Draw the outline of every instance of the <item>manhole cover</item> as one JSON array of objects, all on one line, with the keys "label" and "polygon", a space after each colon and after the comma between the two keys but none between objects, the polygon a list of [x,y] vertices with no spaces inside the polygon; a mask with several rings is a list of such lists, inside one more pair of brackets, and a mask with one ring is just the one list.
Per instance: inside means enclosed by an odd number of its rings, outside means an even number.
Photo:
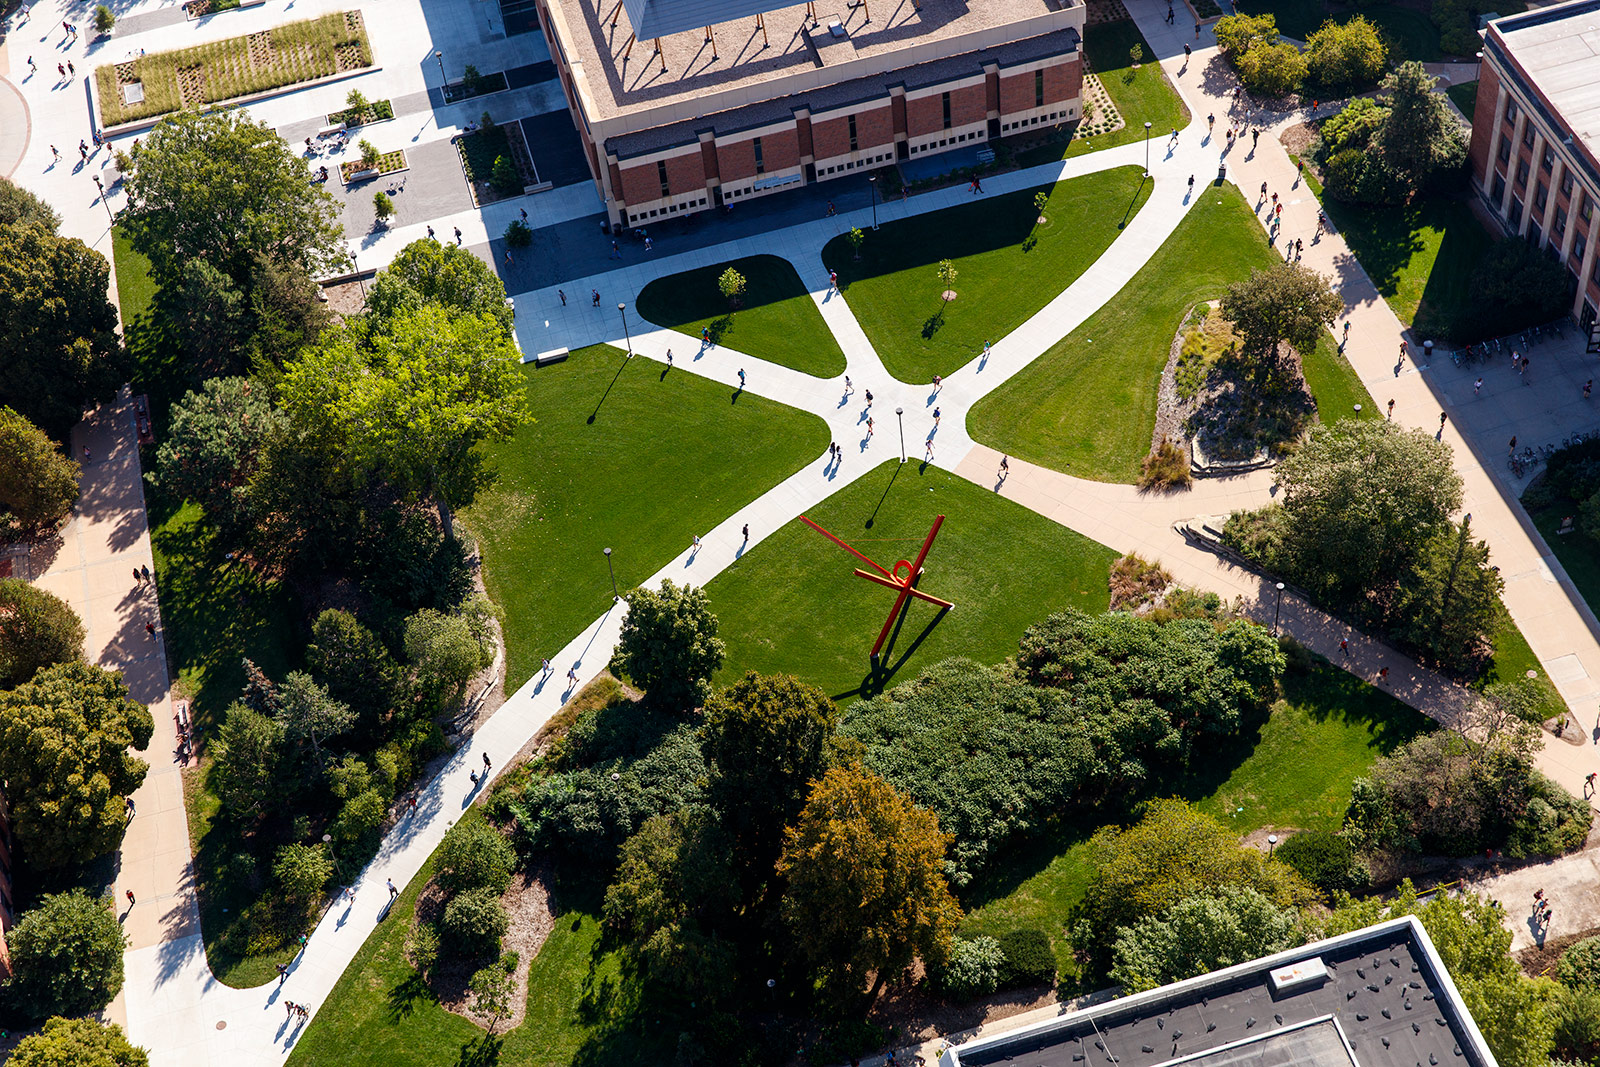
[{"label": "manhole cover", "polygon": [[144,93],[142,82],[123,83],[122,88],[123,101],[125,105],[134,105],[144,101]]},{"label": "manhole cover", "polygon": [[219,1020],[216,1024],[216,1029],[220,1031],[226,1029],[227,1025],[226,1020]]}]

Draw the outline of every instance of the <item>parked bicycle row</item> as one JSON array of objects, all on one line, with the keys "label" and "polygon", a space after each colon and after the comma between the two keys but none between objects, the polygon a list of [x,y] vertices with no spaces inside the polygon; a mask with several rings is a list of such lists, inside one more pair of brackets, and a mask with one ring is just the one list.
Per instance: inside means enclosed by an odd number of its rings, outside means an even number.
[{"label": "parked bicycle row", "polygon": [[1489,362],[1502,358],[1510,358],[1514,353],[1524,352],[1545,341],[1563,339],[1565,327],[1561,319],[1547,324],[1502,337],[1494,338],[1465,346],[1452,352],[1451,357],[1456,366],[1461,366],[1476,362]]}]

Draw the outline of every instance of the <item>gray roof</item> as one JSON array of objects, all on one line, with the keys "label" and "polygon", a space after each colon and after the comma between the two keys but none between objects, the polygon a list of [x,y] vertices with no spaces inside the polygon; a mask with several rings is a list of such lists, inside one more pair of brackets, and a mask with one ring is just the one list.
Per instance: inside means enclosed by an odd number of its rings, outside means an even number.
[{"label": "gray roof", "polygon": [[792,5],[793,0],[622,0],[624,9],[639,39],[646,40],[775,11]]},{"label": "gray roof", "polygon": [[[1188,1067],[1481,1067],[1495,1067],[1494,1060],[1419,921],[1411,916],[1004,1033],[976,1038],[945,1051],[942,1067],[1154,1067],[1181,1063]],[[1280,968],[1315,960],[1327,969],[1324,977],[1315,962],[1305,968],[1316,976],[1302,985],[1276,983],[1271,975]]]},{"label": "gray roof", "polygon": [[1496,20],[1493,25],[1513,57],[1557,112],[1563,124],[1588,148],[1592,156],[1600,156],[1600,4],[1593,0],[1576,0],[1516,16]]}]

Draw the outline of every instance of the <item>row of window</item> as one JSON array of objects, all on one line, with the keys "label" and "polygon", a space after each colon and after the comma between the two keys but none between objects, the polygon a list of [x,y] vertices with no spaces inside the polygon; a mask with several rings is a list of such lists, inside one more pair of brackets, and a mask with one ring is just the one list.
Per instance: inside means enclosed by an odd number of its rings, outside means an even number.
[{"label": "row of window", "polygon": [[661,208],[646,211],[642,210],[628,215],[627,220],[630,225],[638,224],[649,219],[680,213],[685,213],[703,208],[708,204],[705,196],[676,204],[671,204]]},{"label": "row of window", "polygon": [[1002,124],[1002,131],[1010,131],[1069,118],[1071,114],[1070,110],[1037,115],[1027,119]]},{"label": "row of window", "polygon": [[[1557,208],[1551,227],[1551,235],[1546,247],[1553,257],[1559,257],[1559,247],[1564,238],[1569,219],[1566,210]],[[1569,258],[1572,263],[1581,265],[1587,250],[1588,233],[1579,231],[1574,236]],[[1525,206],[1520,199],[1513,197],[1505,213],[1507,219],[1512,227],[1520,227]],[[1497,173],[1491,195],[1497,202],[1504,195],[1506,187],[1504,177]],[[1578,213],[1586,223],[1593,219],[1593,203],[1587,199]],[[1528,237],[1534,244],[1540,244],[1540,235],[1537,225],[1532,225]],[[1598,258],[1592,271],[1596,284],[1600,284],[1600,258]]]},{"label": "row of window", "polygon": [[935,142],[911,146],[909,150],[912,155],[935,151],[939,149],[966,142],[986,139],[986,131],[980,130],[973,132],[960,134],[947,138],[943,138]]},{"label": "row of window", "polygon": [[845,172],[892,160],[892,153],[882,153],[859,160],[846,161],[845,163],[829,166],[819,173],[827,175],[831,175],[837,172]]}]

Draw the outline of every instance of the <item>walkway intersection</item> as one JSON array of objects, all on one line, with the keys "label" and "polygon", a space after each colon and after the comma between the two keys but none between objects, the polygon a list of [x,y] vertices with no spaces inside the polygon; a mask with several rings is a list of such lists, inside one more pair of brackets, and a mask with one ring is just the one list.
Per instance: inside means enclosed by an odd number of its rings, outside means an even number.
[{"label": "walkway intersection", "polygon": [[[1266,581],[1186,542],[1172,526],[1191,517],[1256,506],[1269,498],[1270,473],[1201,482],[1187,494],[1146,496],[1129,486],[1087,482],[1015,460],[1001,479],[998,454],[971,441],[964,424],[971,406],[1067,335],[1133,278],[1208,186],[1225,154],[1230,179],[1252,193],[1263,182],[1286,196],[1285,233],[1312,233],[1317,208],[1273,134],[1301,116],[1254,116],[1269,125],[1256,152],[1229,152],[1206,136],[1205,114],[1227,115],[1233,79],[1221,66],[1209,30],[1197,43],[1164,24],[1160,0],[1128,0],[1130,11],[1195,117],[1169,154],[1163,137],[1150,145],[1153,191],[1148,201],[1096,263],[1036,315],[944,381],[934,462],[1105,544],[1161,561],[1181,582],[1242,599],[1246,610],[1263,619],[1272,605]],[[620,611],[613,607],[551,657],[555,670],[522,686],[423,791],[418,809],[393,829],[353,890],[325,914],[283,986],[228,989],[211,976],[193,914],[187,864],[150,877],[150,896],[168,895],[165,912],[181,919],[135,940],[123,1000],[130,1038],[149,1049],[155,1067],[227,1063],[232,1067],[280,1062],[303,1030],[282,1012],[284,996],[317,1010],[389,904],[388,882],[401,887],[415,876],[447,829],[478,796],[466,773],[486,752],[500,769],[573,693],[562,687],[569,668],[585,681],[608,663],[620,630]],[[844,300],[828,288],[821,249],[833,236],[872,221],[864,210],[693,251],[644,260],[561,284],[526,292],[518,297],[517,330],[524,352],[605,342],[623,347],[621,323],[608,309],[636,302],[639,291],[654,277],[757,253],[780,254],[794,265],[847,357],[845,375],[824,381],[724,347],[703,348],[683,335],[655,328],[633,336],[635,357],[661,360],[673,349],[675,368],[731,384],[744,369],[746,390],[823,417],[847,458],[831,473],[822,456],[703,534],[701,551],[672,560],[645,584],[671,577],[704,585],[763,538],[898,452],[894,433],[864,436],[865,390],[873,390],[880,426],[898,406],[924,421],[934,400],[930,385],[892,380]],[[1594,702],[1600,665],[1593,620],[1515,503],[1515,487],[1476,462],[1494,449],[1475,450],[1453,418],[1442,437],[1456,452],[1476,530],[1489,541],[1507,579],[1506,604],[1563,694],[1576,707]],[[1396,397],[1396,419],[1432,431],[1441,407],[1460,401],[1459,382],[1436,369],[1396,375],[1392,363],[1403,329],[1337,234],[1307,242],[1306,263],[1338,279],[1353,327],[1346,355],[1374,397]],[[1370,680],[1386,665],[1389,688],[1412,706],[1446,717],[1468,694],[1293,598],[1284,598],[1281,626],[1316,650]],[[411,68],[383,72],[368,97],[424,92],[429,58],[407,43],[441,26],[419,24],[420,9],[401,4],[368,23],[383,56],[412,55]],[[1144,166],[1145,147],[1133,144],[991,179],[991,194],[1124,165]],[[63,173],[41,188],[64,211],[64,232],[83,234],[109,254],[88,174]],[[35,126],[68,143],[83,123],[81,96],[24,84]],[[273,0],[265,8],[217,20],[204,36],[231,36],[256,26],[343,8],[326,0]],[[281,125],[338,108],[346,88],[334,84],[261,105]],[[1547,746],[1540,766],[1577,793],[1591,761],[1585,748]],[[969,197],[955,188],[879,206],[884,220],[939,210]],[[481,244],[511,220],[515,204],[459,215],[468,244]],[[363,261],[375,265],[421,232],[404,224],[364,245]],[[453,28],[452,56],[484,47],[485,31],[464,24]],[[168,847],[129,835],[125,870]],[[34,8],[46,50],[53,3]],[[150,19],[151,33],[202,32]],[[44,148],[36,140],[25,148],[24,167],[37,162]],[[164,11],[161,3],[143,0],[128,10],[140,14]],[[920,458],[921,430],[907,434],[914,458]],[[412,140],[430,135],[431,110]],[[1437,378],[1455,392],[1442,406]],[[1348,661],[1336,651],[1343,637],[1351,639]],[[1202,46],[1186,61],[1184,43]],[[151,698],[165,695],[164,673]]]}]

